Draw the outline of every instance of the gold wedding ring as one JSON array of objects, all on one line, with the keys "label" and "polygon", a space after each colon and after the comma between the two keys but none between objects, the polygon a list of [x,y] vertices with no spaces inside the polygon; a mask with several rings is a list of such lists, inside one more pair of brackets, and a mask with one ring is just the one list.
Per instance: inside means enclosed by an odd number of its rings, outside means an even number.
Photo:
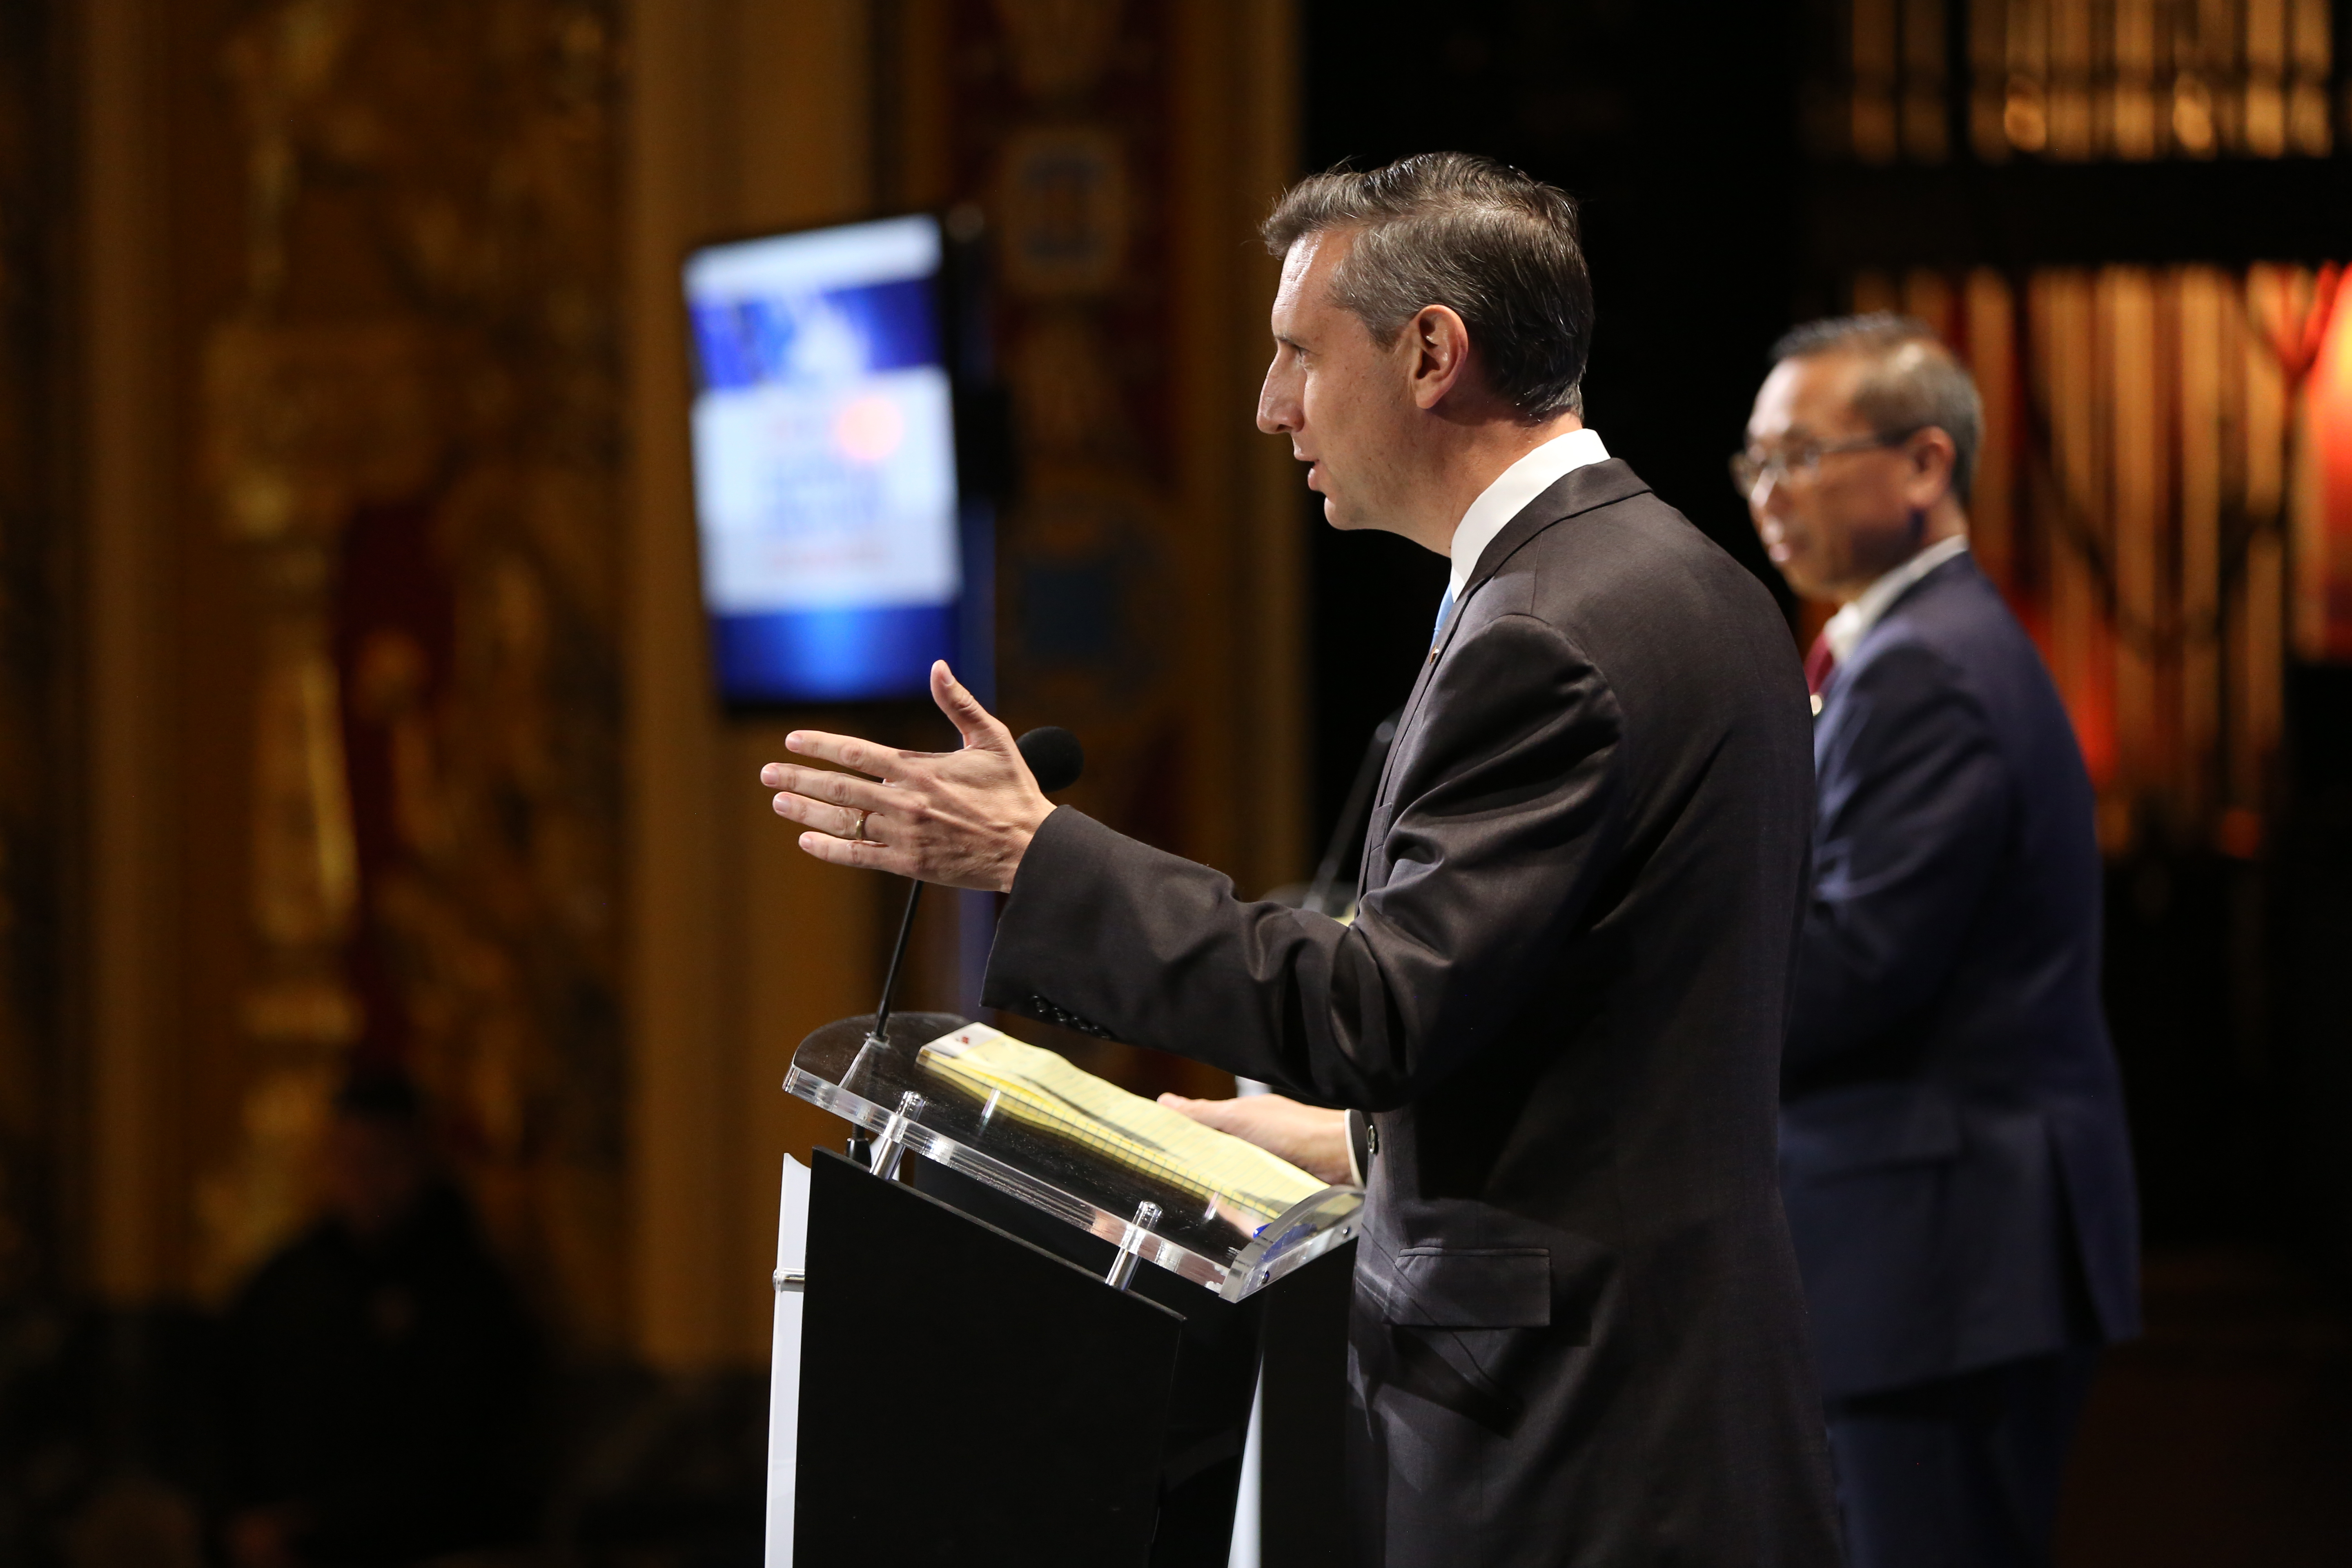
[{"label": "gold wedding ring", "polygon": [[850,837],[853,842],[866,840],[866,823],[873,813],[869,810],[860,810],[854,830]]}]

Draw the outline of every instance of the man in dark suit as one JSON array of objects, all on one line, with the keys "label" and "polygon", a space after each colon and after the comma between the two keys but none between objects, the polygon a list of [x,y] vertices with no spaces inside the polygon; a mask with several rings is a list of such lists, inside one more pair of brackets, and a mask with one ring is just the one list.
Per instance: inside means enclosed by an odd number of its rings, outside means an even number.
[{"label": "man in dark suit", "polygon": [[1391,529],[1452,557],[1454,576],[1375,800],[1356,922],[1236,898],[1227,879],[1045,802],[1003,730],[939,666],[933,689],[966,748],[933,757],[803,731],[787,745],[885,780],[774,763],[762,775],[807,850],[831,861],[1009,892],[984,986],[991,1005],[1202,1059],[1331,1106],[1368,1110],[1369,1191],[1351,1321],[1354,1518],[1369,1561],[1401,1568],[1832,1565],[1839,1555],[1797,1280],[1773,1175],[1779,1048],[1802,891],[1811,782],[1801,675],[1783,623],[1758,583],[1604,450],[1577,414],[1592,313],[1572,205],[1561,193],[1485,160],[1433,154],[1371,173],[1318,175],[1286,195],[1265,229],[1285,264],[1259,425],[1288,436],[1334,525]]},{"label": "man in dark suit", "polygon": [[1769,553],[1801,594],[1840,603],[1808,662],[1819,786],[1813,894],[1804,921],[1783,1075],[1783,1194],[1806,1286],[1850,1550],[1857,1568],[2046,1563],[2063,1458],[2098,1345],[2137,1331],[2137,1205],[2117,1077],[2099,1001],[2101,879],[2091,787],[2065,711],[2032,642],[1968,553],[1965,510],[1982,418],[1969,375],[1919,322],[1879,315],[1814,323],[1781,342],[1733,468]]}]

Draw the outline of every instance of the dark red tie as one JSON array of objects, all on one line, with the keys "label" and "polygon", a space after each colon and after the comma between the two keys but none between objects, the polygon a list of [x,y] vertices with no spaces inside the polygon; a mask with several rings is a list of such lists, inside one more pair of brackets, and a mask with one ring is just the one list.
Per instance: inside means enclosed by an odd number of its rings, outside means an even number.
[{"label": "dark red tie", "polygon": [[1804,661],[1804,672],[1810,694],[1818,698],[1822,692],[1836,665],[1836,657],[1825,629],[1814,641]]}]

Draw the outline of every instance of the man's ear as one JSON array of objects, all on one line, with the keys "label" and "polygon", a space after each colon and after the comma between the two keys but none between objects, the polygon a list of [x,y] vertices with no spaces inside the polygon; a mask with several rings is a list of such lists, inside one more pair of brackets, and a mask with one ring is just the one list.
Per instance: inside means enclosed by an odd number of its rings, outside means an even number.
[{"label": "man's ear", "polygon": [[1924,510],[1952,491],[1957,461],[1957,447],[1949,434],[1938,426],[1929,426],[1915,434],[1906,445],[1910,471],[1906,480],[1906,499],[1914,508]]},{"label": "man's ear", "polygon": [[1431,305],[1419,311],[1402,329],[1412,346],[1412,388],[1416,405],[1424,410],[1434,408],[1468,377],[1471,345],[1466,325],[1456,312],[1447,306]]}]

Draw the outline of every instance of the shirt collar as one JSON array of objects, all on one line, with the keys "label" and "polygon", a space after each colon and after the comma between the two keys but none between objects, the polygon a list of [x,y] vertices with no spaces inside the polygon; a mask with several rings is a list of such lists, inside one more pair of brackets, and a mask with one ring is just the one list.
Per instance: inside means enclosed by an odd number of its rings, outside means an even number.
[{"label": "shirt collar", "polygon": [[1606,460],[1609,456],[1596,431],[1581,428],[1557,437],[1528,452],[1505,470],[1471,503],[1454,533],[1451,547],[1452,567],[1448,595],[1458,605],[1486,546],[1537,497],[1574,468]]},{"label": "shirt collar", "polygon": [[1965,534],[1952,536],[1927,548],[1874,582],[1863,594],[1836,612],[1822,629],[1836,663],[1844,664],[1856,646],[1905,591],[1939,565],[1967,552],[1969,544]]}]

